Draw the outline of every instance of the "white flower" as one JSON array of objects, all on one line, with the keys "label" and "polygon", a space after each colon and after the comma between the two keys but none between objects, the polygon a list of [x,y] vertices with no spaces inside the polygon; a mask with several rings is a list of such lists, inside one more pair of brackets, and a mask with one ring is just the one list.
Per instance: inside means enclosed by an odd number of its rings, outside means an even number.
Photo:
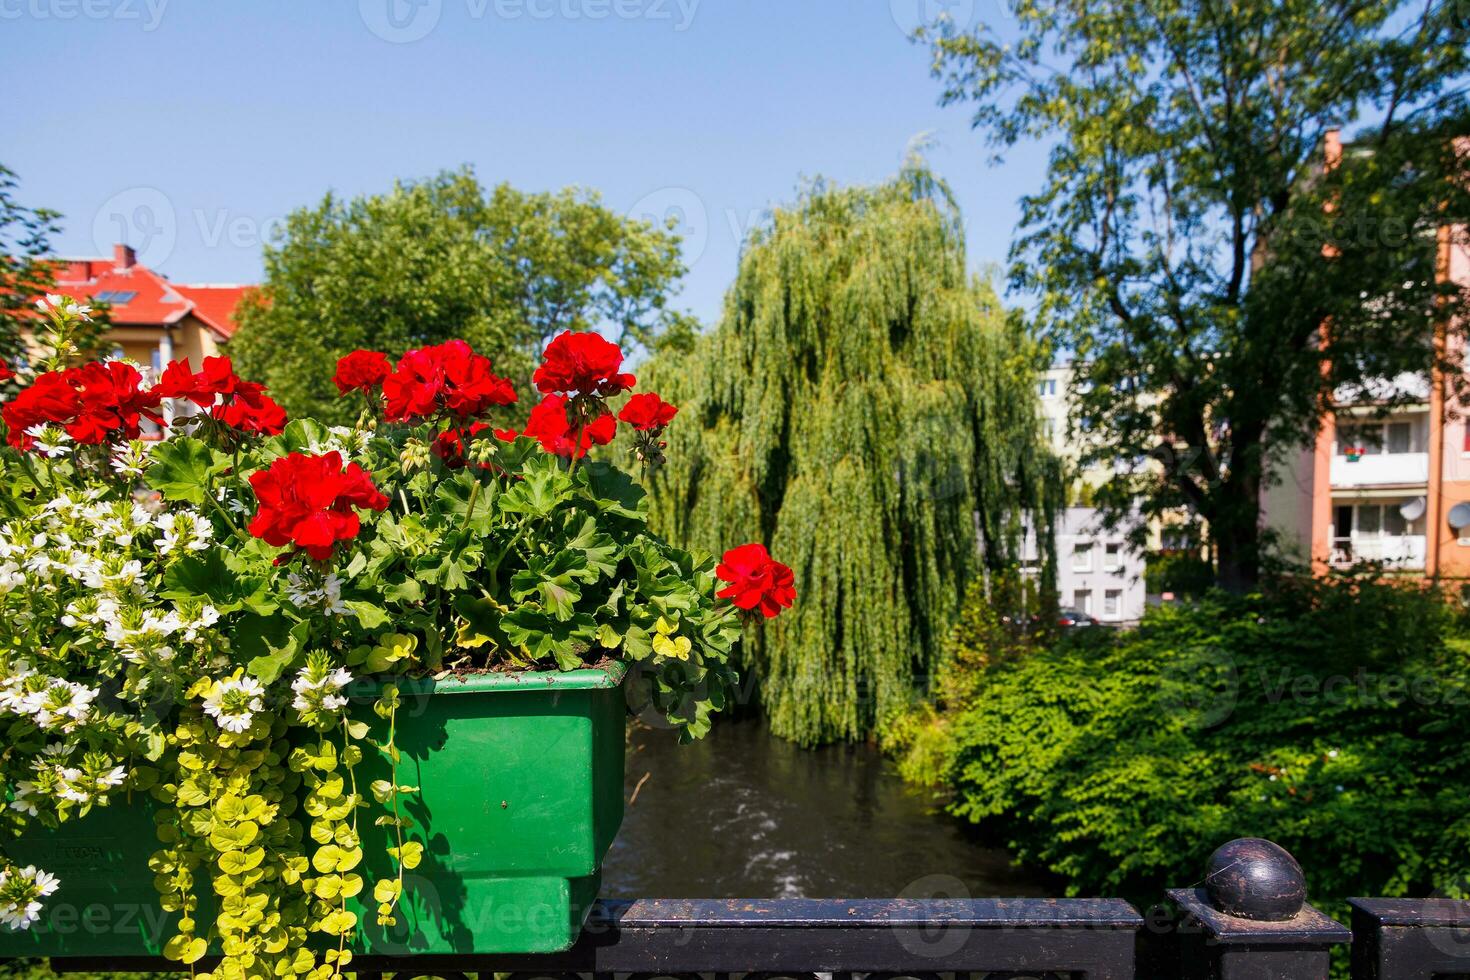
[{"label": "white flower", "polygon": [[0,872],[0,921],[14,929],[26,929],[37,920],[42,906],[40,899],[54,893],[59,886],[59,880],[54,876],[31,865],[22,869]]},{"label": "white flower", "polygon": [[35,306],[41,312],[48,315],[52,312],[65,316],[70,316],[89,321],[92,310],[90,306],[77,303],[76,301],[61,295],[48,293],[44,298],[36,301]]},{"label": "white flower", "polygon": [[298,711],[336,711],[346,706],[349,700],[340,694],[340,690],[352,682],[352,674],[344,668],[327,669],[329,665],[325,657],[314,654],[293,680],[292,689],[296,696],[291,705]]},{"label": "white flower", "polygon": [[35,448],[49,458],[54,458],[64,455],[69,451],[66,444],[71,441],[71,437],[57,427],[44,424],[37,424],[26,429],[25,434],[33,438]]},{"label": "white flower", "polygon": [[26,780],[16,782],[14,796],[10,804],[11,809],[24,813],[30,816],[38,816],[38,811],[34,799],[36,787],[35,782]]},{"label": "white flower", "polygon": [[28,692],[20,701],[21,710],[32,715],[39,727],[72,730],[90,716],[91,704],[99,692],[79,684],[59,679],[53,679],[49,686],[41,690]]},{"label": "white flower", "polygon": [[254,713],[263,709],[264,688],[256,679],[249,677],[227,679],[216,682],[204,703],[204,711],[215,719],[220,727],[230,732],[241,733],[248,730],[254,719]]}]

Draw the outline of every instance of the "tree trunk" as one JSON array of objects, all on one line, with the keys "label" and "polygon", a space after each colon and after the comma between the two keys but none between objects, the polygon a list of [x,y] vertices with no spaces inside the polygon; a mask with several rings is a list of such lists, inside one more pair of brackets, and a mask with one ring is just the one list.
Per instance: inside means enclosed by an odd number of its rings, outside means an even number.
[{"label": "tree trunk", "polygon": [[1247,527],[1213,528],[1211,533],[1215,535],[1217,562],[1217,581],[1221,588],[1236,594],[1244,594],[1255,590],[1258,584],[1260,571],[1259,532],[1255,525]]},{"label": "tree trunk", "polygon": [[1218,493],[1219,508],[1210,525],[1210,532],[1216,546],[1217,567],[1216,578],[1220,587],[1237,595],[1254,591],[1259,583],[1261,556],[1260,501],[1260,452],[1239,453],[1229,478],[1221,484]]}]

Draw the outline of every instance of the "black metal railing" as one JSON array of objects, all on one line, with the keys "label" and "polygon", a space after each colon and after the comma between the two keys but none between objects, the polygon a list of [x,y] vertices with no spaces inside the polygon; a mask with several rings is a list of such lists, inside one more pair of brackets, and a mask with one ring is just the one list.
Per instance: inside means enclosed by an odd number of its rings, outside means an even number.
[{"label": "black metal railing", "polygon": [[[1117,899],[753,900],[640,900],[598,902],[577,945],[557,954],[361,957],[352,964],[359,978],[378,980],[390,973],[399,978],[511,975],[512,980],[652,980],[656,978],[735,980],[898,980],[1019,980],[1156,978],[1160,980],[1327,980],[1332,947],[1350,943],[1353,980],[1426,980],[1470,976],[1470,902],[1439,899],[1352,899],[1352,930],[1306,903],[1305,875],[1290,854],[1265,840],[1243,839],[1223,846],[1212,857],[1199,887],[1169,891],[1170,902],[1141,915],[1128,903]],[[52,960],[57,971],[164,971],[175,966],[156,959],[108,957]]]}]

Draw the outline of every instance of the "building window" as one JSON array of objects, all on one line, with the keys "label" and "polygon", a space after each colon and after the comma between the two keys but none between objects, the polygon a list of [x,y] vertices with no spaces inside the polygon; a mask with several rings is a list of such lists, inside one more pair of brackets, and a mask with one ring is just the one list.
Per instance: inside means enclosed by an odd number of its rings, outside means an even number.
[{"label": "building window", "polygon": [[1386,427],[1386,451],[1390,454],[1405,454],[1412,451],[1411,445],[1412,431],[1410,423],[1406,422],[1390,422]]},{"label": "building window", "polygon": [[1045,398],[1054,397],[1056,393],[1056,379],[1052,378],[1046,378],[1039,381],[1038,389],[1040,397]]},{"label": "building window", "polygon": [[1104,566],[1105,570],[1113,572],[1121,570],[1122,566],[1121,543],[1113,542],[1105,545],[1105,559]]},{"label": "building window", "polygon": [[1080,541],[1074,544],[1072,554],[1072,571],[1091,571],[1093,560],[1093,543],[1089,541]]},{"label": "building window", "polygon": [[1103,609],[1103,617],[1109,619],[1116,619],[1121,617],[1121,608],[1122,594],[1121,590],[1108,590],[1104,592]]},{"label": "building window", "polygon": [[1420,451],[1415,444],[1415,435],[1413,423],[1409,421],[1393,421],[1389,422],[1367,422],[1338,426],[1336,441],[1336,454],[1342,456],[1355,456],[1389,454],[1404,454]]},{"label": "building window", "polygon": [[1091,590],[1075,590],[1073,594],[1073,608],[1085,614],[1091,615]]}]

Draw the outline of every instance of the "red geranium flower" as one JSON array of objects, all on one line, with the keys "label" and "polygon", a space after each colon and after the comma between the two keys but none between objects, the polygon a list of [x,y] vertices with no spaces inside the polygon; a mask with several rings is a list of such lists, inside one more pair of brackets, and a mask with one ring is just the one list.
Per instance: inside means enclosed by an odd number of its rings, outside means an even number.
[{"label": "red geranium flower", "polygon": [[265,393],[264,386],[242,381],[228,401],[214,407],[211,412],[212,417],[237,430],[264,435],[278,435],[284,430],[287,420],[287,415],[283,408]]},{"label": "red geranium flower", "polygon": [[656,393],[642,393],[631,396],[617,417],[639,431],[649,431],[665,428],[678,412],[677,407],[663,401]]},{"label": "red geranium flower", "polygon": [[396,370],[383,381],[387,417],[396,422],[431,416],[444,409],[466,419],[481,414],[493,405],[506,405],[517,401],[517,396],[510,380],[493,375],[489,358],[474,353],[468,344],[459,339],[442,344],[409,351],[400,360]]},{"label": "red geranium flower", "polygon": [[718,597],[731,599],[734,605],[743,610],[759,609],[766,618],[772,618],[793,604],[796,594],[792,569],[786,565],[772,559],[763,544],[751,543],[727,551],[716,569],[716,575],[731,585],[717,593]]},{"label": "red geranium flower", "polygon": [[161,399],[155,393],[141,389],[142,377],[135,368],[121,360],[69,368],[62,372],[46,372],[3,408],[10,444],[23,449],[30,449],[35,441],[24,430],[36,425],[53,424],[61,426],[71,438],[82,444],[99,444],[113,437],[132,439],[139,437],[141,419],[145,417],[159,424],[164,422],[156,411]]},{"label": "red geranium flower", "polygon": [[339,359],[333,380],[342,396],[356,390],[369,391],[379,387],[392,371],[392,366],[386,355],[378,351],[357,350]]},{"label": "red geranium flower", "polygon": [[559,395],[547,395],[533,410],[522,435],[537,439],[545,451],[558,455],[570,457],[575,453],[580,459],[592,445],[605,445],[613,440],[616,430],[616,421],[610,413],[604,413],[584,427],[579,441],[575,429],[575,425],[568,416],[567,400]]},{"label": "red geranium flower", "polygon": [[9,365],[0,360],[0,383],[12,380],[16,375]]},{"label": "red geranium flower", "polygon": [[153,391],[162,397],[188,399],[204,409],[214,404],[216,396],[213,391],[205,391],[197,375],[192,370],[186,360],[174,360],[167,365]]},{"label": "red geranium flower", "polygon": [[4,405],[0,410],[8,429],[7,442],[14,447],[28,451],[34,444],[34,438],[26,434],[25,430],[37,425],[48,424],[60,424],[73,418],[81,408],[80,397],[59,372],[47,372],[36,377],[32,385],[20,391],[12,401]]},{"label": "red geranium flower", "polygon": [[[204,357],[201,372],[192,372],[186,360],[174,360],[166,367],[152,393],[161,397],[187,399],[202,408],[209,408],[211,417],[235,429],[256,434],[275,435],[283,431],[287,420],[285,410],[266,394],[266,387],[260,383],[242,380],[234,371],[230,357]],[[216,404],[221,396],[224,400]]]},{"label": "red geranium flower", "polygon": [[571,395],[608,396],[630,389],[637,381],[632,374],[618,373],[624,356],[618,347],[593,332],[574,332],[569,330],[556,337],[545,350],[543,363],[532,376],[538,390],[548,394],[559,393]]},{"label": "red geranium flower", "polygon": [[360,521],[353,507],[381,511],[388,507],[388,498],[378,491],[367,472],[353,462],[344,469],[340,453],[330,452],[323,455],[292,454],[274,461],[268,469],[251,474],[250,481],[260,506],[248,529],[251,534],[278,548],[293,544],[317,561],[329,561],[337,542],[354,539],[360,530]]},{"label": "red geranium flower", "polygon": [[110,361],[104,364],[95,362],[67,370],[62,377],[78,392],[83,408],[72,421],[64,424],[70,437],[84,444],[99,444],[107,440],[112,433],[117,432],[127,439],[136,439],[140,433],[140,419],[145,416],[157,424],[163,424],[163,419],[156,411],[162,399],[155,392],[142,390],[142,376],[133,366],[120,361]]}]

